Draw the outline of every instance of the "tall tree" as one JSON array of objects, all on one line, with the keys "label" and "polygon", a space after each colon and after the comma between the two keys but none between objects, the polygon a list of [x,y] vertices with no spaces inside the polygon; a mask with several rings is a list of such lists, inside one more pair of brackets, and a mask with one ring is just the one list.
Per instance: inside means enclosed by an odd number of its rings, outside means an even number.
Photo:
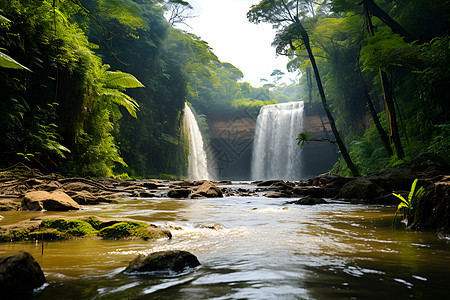
[{"label": "tall tree", "polygon": [[309,36],[300,19],[305,16],[310,1],[262,0],[259,4],[253,5],[247,15],[248,19],[254,23],[264,22],[273,24],[279,30],[273,44],[276,48],[278,53],[286,53],[290,50],[295,50],[301,47],[305,48],[308,54],[314,73],[322,103],[337,143],[343,157],[353,176],[358,176],[359,173],[351,158],[347,149],[337,129],[335,122],[328,105],[318,69],[310,44]]},{"label": "tall tree", "polygon": [[[399,159],[405,158],[403,147],[401,142],[400,137],[397,121],[396,110],[391,88],[388,80],[386,72],[381,69],[379,69],[384,99],[385,99],[386,109],[388,115],[389,127],[389,134],[393,142],[395,147],[396,153]],[[375,35],[374,28],[372,23],[370,14],[369,9],[374,10],[374,5],[373,1],[364,0],[363,5],[365,14],[367,29],[370,35],[373,36]]]}]

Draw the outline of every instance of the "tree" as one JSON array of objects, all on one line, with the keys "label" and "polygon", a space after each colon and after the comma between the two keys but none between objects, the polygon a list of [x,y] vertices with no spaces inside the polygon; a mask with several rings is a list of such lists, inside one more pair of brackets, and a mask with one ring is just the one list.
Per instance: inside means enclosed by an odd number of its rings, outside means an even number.
[{"label": "tree", "polygon": [[[398,158],[401,159],[405,158],[403,147],[401,143],[400,136],[398,128],[396,112],[394,101],[391,88],[385,71],[379,69],[383,93],[386,105],[386,110],[388,115],[389,125],[389,134],[394,144]],[[390,20],[384,16],[388,15],[380,13],[381,9],[380,9],[374,4],[372,0],[364,0],[363,3],[368,33],[372,36],[376,35],[375,34],[374,29],[369,11],[369,7],[373,11],[377,11],[377,15],[381,15],[385,18],[381,19],[383,20],[385,19]],[[389,24],[393,23],[394,28],[398,31],[402,27],[395,22],[390,22]],[[404,30],[403,34],[407,34],[406,30]],[[396,23],[399,26],[395,26]]]},{"label": "tree", "polygon": [[301,48],[305,48],[311,62],[322,103],[337,143],[343,157],[353,176],[358,176],[359,173],[351,158],[347,149],[337,129],[335,122],[328,105],[318,69],[310,44],[309,36],[300,19],[305,16],[305,7],[311,1],[266,0],[262,0],[259,4],[253,5],[247,15],[248,19],[254,23],[264,22],[274,24],[274,27],[279,28],[277,35],[273,43],[279,54],[286,54],[290,51],[294,51]]}]

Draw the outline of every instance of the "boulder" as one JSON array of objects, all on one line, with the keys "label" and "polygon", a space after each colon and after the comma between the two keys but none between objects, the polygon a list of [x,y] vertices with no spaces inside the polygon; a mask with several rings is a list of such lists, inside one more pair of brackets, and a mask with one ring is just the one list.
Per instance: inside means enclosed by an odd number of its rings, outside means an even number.
[{"label": "boulder", "polygon": [[163,272],[167,272],[169,273],[174,272],[179,273],[184,271],[188,268],[194,268],[200,265],[200,263],[195,255],[185,251],[173,250],[171,251],[165,251],[155,252],[150,254],[146,256],[140,255],[135,259],[129,263],[128,267],[126,268],[124,272],[129,273],[140,273]]},{"label": "boulder", "polygon": [[170,189],[167,195],[168,197],[173,198],[187,198],[192,192],[192,190],[188,188],[181,188],[178,187]]},{"label": "boulder", "polygon": [[408,168],[390,168],[378,172],[372,175],[366,176],[366,180],[367,179],[373,182],[382,187],[389,192],[396,190],[409,190],[413,181],[418,176]]},{"label": "boulder", "polygon": [[223,194],[220,188],[219,188],[210,181],[204,181],[203,184],[198,187],[194,194],[190,195],[192,199],[205,198],[210,198],[223,197]]},{"label": "boulder", "polygon": [[2,299],[24,299],[32,297],[34,290],[42,286],[46,281],[43,271],[39,265],[32,256],[31,254],[22,251],[13,255],[1,258],[0,259],[0,290]]},{"label": "boulder", "polygon": [[391,192],[385,189],[374,182],[365,178],[360,178],[349,182],[344,185],[336,196],[335,198],[340,199],[351,199],[372,200],[382,196]]},{"label": "boulder", "polygon": [[34,191],[30,192],[27,192],[22,203],[22,209],[25,210],[38,211],[42,210],[53,211],[60,211],[79,210],[80,208],[79,204],[76,202],[69,196],[65,193],[61,191],[48,192],[44,191]]},{"label": "boulder", "polygon": [[319,198],[314,198],[310,196],[307,196],[303,198],[298,200],[286,202],[286,204],[306,205],[312,205],[328,203],[323,199]]}]

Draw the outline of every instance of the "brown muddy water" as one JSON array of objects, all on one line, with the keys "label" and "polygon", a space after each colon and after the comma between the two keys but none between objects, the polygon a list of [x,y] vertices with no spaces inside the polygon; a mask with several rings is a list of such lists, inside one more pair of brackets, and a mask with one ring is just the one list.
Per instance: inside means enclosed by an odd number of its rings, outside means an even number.
[{"label": "brown muddy water", "polygon": [[[289,299],[447,299],[450,291],[450,238],[436,234],[390,229],[394,207],[346,203],[333,201],[323,205],[309,206],[285,205],[285,201],[293,199],[273,199],[262,197],[229,197],[225,198],[199,200],[149,199],[124,199],[118,204],[83,207],[83,211],[64,213],[73,216],[125,217],[183,229],[171,230],[174,238],[151,241],[116,241],[96,239],[82,239],[59,242],[45,242],[43,256],[41,242],[0,244],[0,257],[23,250],[30,252],[43,268],[48,283],[36,294],[35,299]],[[163,275],[128,275],[121,273],[129,262],[139,254],[171,249],[186,250],[197,256],[202,266],[188,273],[177,276]],[[39,212],[0,212],[0,225],[31,217],[62,213]]]}]

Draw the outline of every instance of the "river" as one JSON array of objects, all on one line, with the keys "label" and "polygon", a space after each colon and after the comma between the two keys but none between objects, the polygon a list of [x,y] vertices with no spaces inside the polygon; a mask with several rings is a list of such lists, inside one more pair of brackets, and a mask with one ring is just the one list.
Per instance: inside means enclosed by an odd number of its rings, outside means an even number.
[{"label": "river", "polygon": [[[450,289],[450,238],[433,233],[392,230],[391,221],[396,207],[347,203],[329,200],[327,204],[311,206],[285,205],[286,199],[275,199],[263,197],[227,197],[200,200],[150,199],[123,199],[120,203],[85,207],[81,211],[64,213],[73,216],[125,217],[183,229],[172,229],[173,238],[153,241],[121,241],[94,239],[81,239],[58,242],[45,242],[43,252],[41,242],[0,244],[0,257],[22,250],[30,252],[42,267],[48,283],[37,295],[35,299],[287,299],[445,299]],[[197,256],[202,265],[192,272],[178,276],[140,276],[123,274],[124,267],[139,254],[171,249],[186,250]],[[26,218],[49,214],[60,215],[62,213],[38,212],[0,212],[0,225]]]}]

